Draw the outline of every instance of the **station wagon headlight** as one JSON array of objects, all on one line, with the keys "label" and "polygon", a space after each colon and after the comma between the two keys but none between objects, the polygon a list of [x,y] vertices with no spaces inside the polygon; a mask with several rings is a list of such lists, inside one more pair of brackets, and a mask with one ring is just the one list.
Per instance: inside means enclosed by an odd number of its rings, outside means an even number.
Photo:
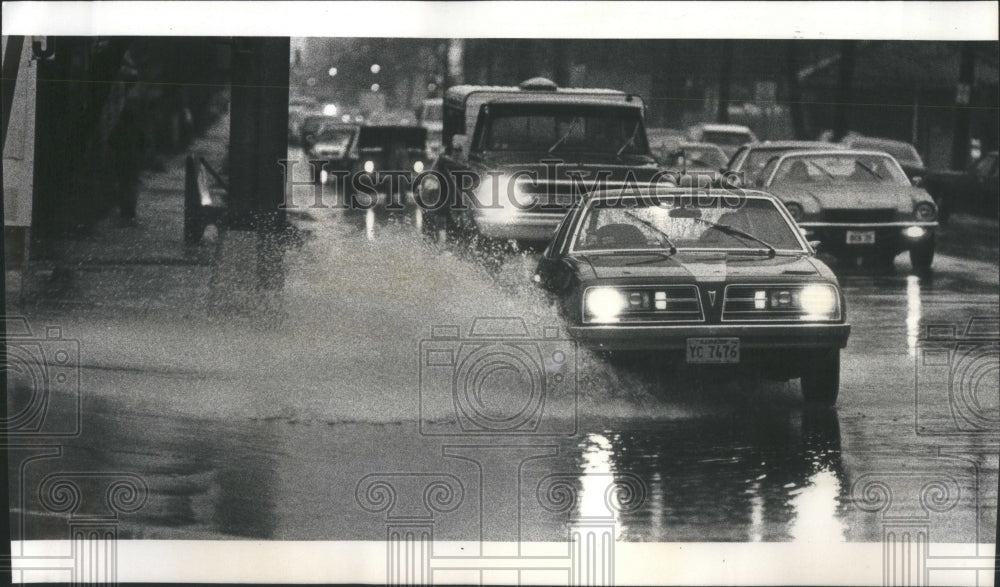
[{"label": "station wagon headlight", "polygon": [[933,204],[927,202],[923,202],[916,205],[915,210],[915,215],[918,220],[925,221],[931,221],[935,219],[936,215],[936,210]]},{"label": "station wagon headlight", "polygon": [[587,290],[584,308],[589,321],[600,323],[616,322],[620,313],[628,307],[628,300],[623,292],[609,287],[600,287]]},{"label": "station wagon headlight", "polygon": [[802,309],[805,314],[804,319],[826,319],[836,315],[838,303],[837,292],[833,287],[828,285],[813,284],[803,287],[800,293],[800,304]]}]

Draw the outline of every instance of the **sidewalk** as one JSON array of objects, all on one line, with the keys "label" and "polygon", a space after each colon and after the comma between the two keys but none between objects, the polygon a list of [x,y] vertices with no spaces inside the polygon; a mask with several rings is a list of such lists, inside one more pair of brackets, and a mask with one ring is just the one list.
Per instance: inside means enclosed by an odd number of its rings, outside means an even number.
[{"label": "sidewalk", "polygon": [[6,294],[9,313],[79,311],[179,309],[196,312],[207,304],[211,274],[212,245],[208,242],[195,247],[185,247],[183,243],[183,226],[185,158],[188,153],[203,157],[216,167],[223,162],[228,148],[229,118],[226,113],[204,135],[194,141],[187,151],[166,162],[164,171],[146,171],[141,175],[136,224],[129,226],[122,226],[115,211],[98,223],[88,235],[71,237],[48,243],[45,251],[31,251],[32,259],[19,284],[8,281]]}]

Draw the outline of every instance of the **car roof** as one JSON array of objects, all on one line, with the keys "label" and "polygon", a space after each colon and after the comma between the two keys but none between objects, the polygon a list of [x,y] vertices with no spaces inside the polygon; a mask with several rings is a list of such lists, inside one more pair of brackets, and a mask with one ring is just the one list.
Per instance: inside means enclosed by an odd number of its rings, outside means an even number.
[{"label": "car roof", "polygon": [[766,141],[750,143],[746,143],[741,146],[756,149],[836,149],[841,150],[847,148],[843,145],[838,143],[829,143],[821,141],[775,140],[777,141]]},{"label": "car roof", "polygon": [[677,144],[682,148],[689,148],[712,149],[722,151],[721,147],[714,143],[706,142],[698,142],[682,141]]},{"label": "car roof", "polygon": [[886,145],[905,146],[914,147],[912,143],[905,141],[882,137],[858,136],[850,136],[843,139],[842,143],[846,144],[859,143],[865,143],[873,145]]},{"label": "car roof", "polygon": [[[626,188],[605,188],[588,193],[583,197],[584,204],[593,201],[604,201],[614,199],[645,196],[688,196],[699,197],[710,196],[711,192],[706,193],[703,189],[697,190],[689,187],[638,185],[634,188],[628,188],[627,192],[622,190]],[[776,202],[780,201],[777,197],[767,192],[756,190],[726,190],[721,188],[716,190],[719,196],[741,198],[747,197],[757,199],[764,199]]]},{"label": "car roof", "polygon": [[865,149],[835,148],[829,149],[806,149],[792,150],[781,154],[779,158],[789,158],[797,156],[814,156],[818,157],[822,156],[839,155],[876,156],[894,158],[892,155],[883,151]]},{"label": "car roof", "polygon": [[697,123],[694,127],[700,128],[705,131],[714,132],[728,132],[751,133],[750,128],[744,125],[732,124],[710,123]]}]

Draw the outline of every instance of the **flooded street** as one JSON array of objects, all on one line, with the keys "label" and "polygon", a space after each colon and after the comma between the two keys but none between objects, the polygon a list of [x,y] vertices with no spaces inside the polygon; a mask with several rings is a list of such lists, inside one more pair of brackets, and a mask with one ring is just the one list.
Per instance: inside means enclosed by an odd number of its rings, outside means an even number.
[{"label": "flooded street", "polygon": [[[90,282],[85,266],[74,279],[72,297],[51,292],[21,308],[34,329],[57,325],[63,338],[80,341],[81,432],[56,446],[27,442],[11,452],[12,511],[21,538],[64,538],[66,515],[44,504],[34,490],[50,475],[73,471],[135,474],[149,491],[142,508],[121,517],[119,536],[145,539],[202,538],[385,540],[387,527],[401,519],[433,520],[436,540],[561,541],[574,523],[594,516],[613,522],[618,539],[629,541],[879,541],[892,519],[925,523],[934,541],[988,543],[996,535],[997,437],[997,375],[996,362],[967,366],[969,381],[943,379],[922,361],[928,325],[941,325],[995,353],[998,307],[996,262],[950,254],[939,254],[932,281],[912,277],[904,255],[892,276],[875,276],[867,268],[838,268],[853,330],[842,364],[842,389],[836,410],[812,410],[802,404],[797,381],[741,386],[737,381],[690,372],[611,367],[563,338],[542,338],[543,326],[560,326],[558,315],[529,284],[533,256],[511,257],[497,277],[451,247],[423,242],[407,214],[394,217],[302,209],[289,215],[305,238],[284,257],[284,284],[266,319],[254,314],[234,316],[212,311],[211,266],[197,262],[150,268],[153,284],[106,282],[107,267]],[[437,326],[455,326],[467,338],[477,317],[521,319],[540,352],[569,355],[567,384],[546,395],[536,426],[515,434],[488,435],[454,426],[455,402],[435,382],[422,350]],[[113,298],[106,292],[129,287],[155,293],[157,280],[204,282],[180,299],[146,294]],[[514,382],[482,401],[487,410],[510,410],[509,402],[532,402]],[[68,423],[77,418],[73,401],[53,401],[47,419]],[[995,252],[996,242],[961,216],[947,230],[970,232]]]}]

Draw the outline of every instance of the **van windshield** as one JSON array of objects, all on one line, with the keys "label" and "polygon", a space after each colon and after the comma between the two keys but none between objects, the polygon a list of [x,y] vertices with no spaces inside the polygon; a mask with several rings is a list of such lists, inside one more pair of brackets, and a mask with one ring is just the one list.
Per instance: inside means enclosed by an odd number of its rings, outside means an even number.
[{"label": "van windshield", "polygon": [[493,151],[539,151],[557,154],[562,152],[648,155],[649,150],[640,108],[611,105],[585,106],[561,104],[517,104],[490,105],[488,115],[477,133],[477,145],[480,150]]}]

